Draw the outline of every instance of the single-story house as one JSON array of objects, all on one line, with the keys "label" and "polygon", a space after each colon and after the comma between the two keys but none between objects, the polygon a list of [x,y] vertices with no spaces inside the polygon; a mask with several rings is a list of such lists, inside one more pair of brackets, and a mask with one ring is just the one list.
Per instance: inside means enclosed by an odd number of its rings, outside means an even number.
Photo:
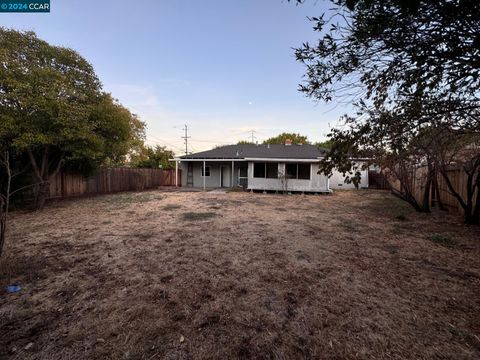
[{"label": "single-story house", "polygon": [[[354,188],[354,184],[345,184],[343,175],[335,170],[330,177],[318,173],[320,160],[325,156],[326,151],[313,145],[306,145],[292,144],[288,141],[284,144],[252,144],[232,145],[220,147],[211,150],[174,158],[176,169],[181,169],[181,186],[207,188],[235,187],[239,186],[249,190],[327,193],[332,189],[345,188]],[[368,170],[362,171],[360,187],[368,187]],[[176,176],[178,184],[178,170]]]}]

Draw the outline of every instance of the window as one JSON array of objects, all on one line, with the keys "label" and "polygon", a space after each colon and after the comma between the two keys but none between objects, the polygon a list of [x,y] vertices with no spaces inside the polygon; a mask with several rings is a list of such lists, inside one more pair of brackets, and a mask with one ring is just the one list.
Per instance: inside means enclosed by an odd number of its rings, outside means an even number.
[{"label": "window", "polygon": [[266,166],[266,178],[278,178],[278,163],[267,163]]},{"label": "window", "polygon": [[286,177],[290,179],[297,179],[310,180],[311,178],[311,167],[309,163],[287,163],[286,166]]},{"label": "window", "polygon": [[204,177],[204,176],[209,177],[210,175],[210,167],[208,166],[205,167],[205,175],[204,172],[204,167],[202,166],[201,176]]},{"label": "window", "polygon": [[254,163],[254,178],[278,178],[278,163]]},{"label": "window", "polygon": [[297,177],[297,164],[295,163],[287,163],[286,166],[286,177],[289,179],[296,179]]},{"label": "window", "polygon": [[254,178],[265,178],[266,163],[254,163]]},{"label": "window", "polygon": [[239,177],[247,178],[248,176],[248,168],[246,167],[242,167],[240,168],[239,169]]},{"label": "window", "polygon": [[310,172],[311,168],[310,164],[308,163],[299,163],[298,166],[298,179],[301,179],[310,180],[311,176]]}]

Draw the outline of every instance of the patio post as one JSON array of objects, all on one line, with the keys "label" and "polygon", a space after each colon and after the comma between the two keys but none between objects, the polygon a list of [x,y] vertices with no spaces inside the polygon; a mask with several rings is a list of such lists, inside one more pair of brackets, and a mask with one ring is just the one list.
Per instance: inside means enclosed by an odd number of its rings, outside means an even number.
[{"label": "patio post", "polygon": [[178,162],[179,161],[175,160],[175,186],[178,187]]},{"label": "patio post", "polygon": [[233,189],[234,185],[234,162],[232,159],[232,163],[231,178],[231,186]]},{"label": "patio post", "polygon": [[205,187],[206,171],[206,163],[207,162],[203,161],[203,191],[205,191]]}]

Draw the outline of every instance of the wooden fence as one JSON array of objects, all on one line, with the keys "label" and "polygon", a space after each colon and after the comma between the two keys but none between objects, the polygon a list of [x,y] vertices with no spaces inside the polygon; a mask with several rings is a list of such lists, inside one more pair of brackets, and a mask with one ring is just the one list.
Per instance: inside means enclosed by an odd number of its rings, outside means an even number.
[{"label": "wooden fence", "polygon": [[[443,176],[438,176],[439,192],[439,197],[443,204],[449,211],[459,213],[463,211],[458,201],[451,193],[449,189]],[[448,177],[453,187],[461,196],[466,203],[467,196],[467,175],[463,169],[449,169],[448,172]]]},{"label": "wooden fence", "polygon": [[[137,191],[156,188],[160,186],[175,186],[175,170],[149,169],[143,168],[139,169],[135,168],[112,168],[101,170],[96,174],[90,177],[85,177],[79,174],[64,172],[60,172],[50,183],[50,199],[103,194],[125,191]],[[178,171],[178,186],[181,186],[181,170]]]},{"label": "wooden fence", "polygon": [[[451,193],[442,175],[438,174],[437,180],[438,184],[439,195],[438,197],[448,211],[454,213],[461,213],[462,209],[458,201]],[[453,168],[448,171],[448,176],[453,187],[462,197],[466,202],[467,192],[467,175],[463,169],[459,168]],[[426,167],[420,167],[414,171],[416,172],[412,178],[412,188],[414,191],[414,195],[418,202],[422,202],[426,181],[427,171]],[[400,182],[397,180],[390,180],[391,187],[401,192]],[[434,195],[434,190],[432,186],[432,190],[430,193],[430,202],[434,207],[437,202],[437,196]]]},{"label": "wooden fence", "polygon": [[390,189],[390,186],[386,177],[383,173],[380,173],[376,171],[369,171],[368,174],[368,180],[369,188],[380,189]]}]

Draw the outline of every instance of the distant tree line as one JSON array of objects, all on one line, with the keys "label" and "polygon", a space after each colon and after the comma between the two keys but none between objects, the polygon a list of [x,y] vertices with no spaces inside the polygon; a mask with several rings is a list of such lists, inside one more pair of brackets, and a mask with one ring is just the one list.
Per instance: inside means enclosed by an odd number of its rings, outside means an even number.
[{"label": "distant tree line", "polygon": [[[308,140],[307,136],[296,133],[287,133],[285,132],[275,136],[267,139],[262,142],[262,144],[285,144],[286,141],[289,140],[294,144],[312,144],[312,142]],[[316,142],[313,144],[321,148],[328,149],[332,146],[332,140],[327,140],[320,142]],[[238,142],[237,141],[237,145],[252,144],[256,143],[246,140],[242,140]]]}]

